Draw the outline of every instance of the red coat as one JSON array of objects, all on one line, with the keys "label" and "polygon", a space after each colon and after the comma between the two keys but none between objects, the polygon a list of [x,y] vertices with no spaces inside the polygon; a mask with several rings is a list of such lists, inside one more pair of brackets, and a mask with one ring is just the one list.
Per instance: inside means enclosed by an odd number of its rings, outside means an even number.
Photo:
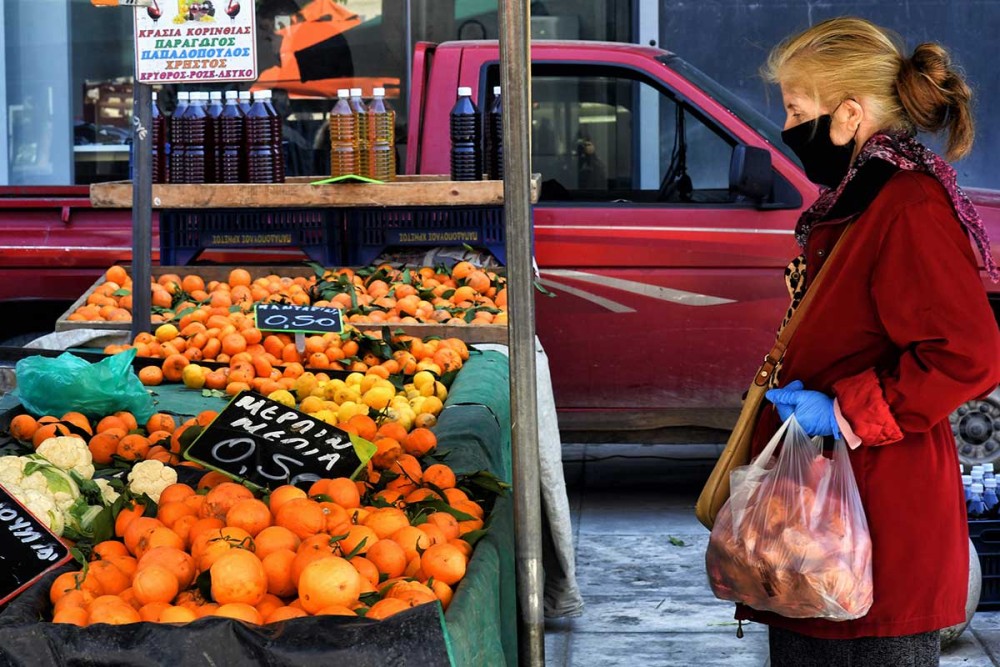
[{"label": "red coat", "polygon": [[[739,606],[736,615],[815,637],[901,636],[934,630],[964,622],[968,580],[968,527],[957,452],[948,417],[960,404],[993,391],[1000,380],[1000,335],[977,269],[976,258],[944,188],[930,175],[899,171],[889,178],[859,215],[815,223],[807,244],[807,274],[814,276],[851,218],[857,217],[852,230],[786,352],[781,373],[782,385],[798,378],[807,388],[836,396],[844,416],[863,443],[850,456],[870,528],[873,547],[874,603],[866,617],[839,623],[820,619],[789,619]],[[776,413],[769,405],[755,435],[754,453],[763,447],[779,425]]]}]

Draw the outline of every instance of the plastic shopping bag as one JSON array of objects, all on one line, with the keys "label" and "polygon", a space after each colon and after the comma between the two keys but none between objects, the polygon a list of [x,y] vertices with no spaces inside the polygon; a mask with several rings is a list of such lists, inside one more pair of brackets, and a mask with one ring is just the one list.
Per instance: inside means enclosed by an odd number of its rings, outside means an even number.
[{"label": "plastic shopping bag", "polygon": [[136,352],[135,348],[108,357],[96,363],[91,363],[68,352],[55,357],[33,356],[22,359],[16,365],[17,388],[19,400],[28,411],[37,415],[62,415],[70,411],[78,411],[90,417],[102,417],[121,410],[131,411],[143,424],[155,412],[153,400],[130,366]]},{"label": "plastic shopping bag", "polygon": [[[860,618],[868,612],[873,600],[870,534],[844,441],[837,440],[831,457],[824,456],[820,439],[813,441],[803,431],[791,416],[754,461],[732,471],[730,500],[722,507],[712,530],[705,562],[712,591],[720,599],[743,603],[755,609],[795,618],[821,618],[838,621]],[[783,439],[780,453],[774,454]]]}]

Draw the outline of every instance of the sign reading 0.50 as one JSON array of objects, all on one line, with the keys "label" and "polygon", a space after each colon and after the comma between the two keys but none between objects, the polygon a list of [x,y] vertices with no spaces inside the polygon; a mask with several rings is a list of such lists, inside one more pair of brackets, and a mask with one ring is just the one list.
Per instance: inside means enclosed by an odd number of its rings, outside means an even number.
[{"label": "sign reading 0.50", "polygon": [[283,304],[258,304],[255,309],[256,324],[258,329],[268,331],[282,331],[308,333],[340,333],[343,327],[342,320],[342,313],[340,309],[314,306],[303,306]]}]

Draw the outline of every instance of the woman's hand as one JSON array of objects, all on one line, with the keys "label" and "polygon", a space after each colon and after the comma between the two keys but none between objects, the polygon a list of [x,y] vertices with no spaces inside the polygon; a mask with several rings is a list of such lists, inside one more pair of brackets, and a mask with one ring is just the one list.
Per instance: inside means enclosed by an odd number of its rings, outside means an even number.
[{"label": "woman's hand", "polygon": [[775,405],[780,417],[784,421],[793,414],[800,425],[809,436],[824,436],[831,435],[838,439],[842,437],[837,422],[834,410],[834,400],[821,392],[805,390],[802,382],[796,380],[781,388],[767,391],[765,397]]}]

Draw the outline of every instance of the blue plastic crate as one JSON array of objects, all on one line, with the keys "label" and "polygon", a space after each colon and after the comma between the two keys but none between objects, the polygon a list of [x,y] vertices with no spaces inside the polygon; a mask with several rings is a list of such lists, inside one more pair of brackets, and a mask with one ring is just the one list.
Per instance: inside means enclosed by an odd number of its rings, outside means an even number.
[{"label": "blue plastic crate", "polygon": [[974,519],[968,521],[970,537],[977,551],[982,571],[982,583],[980,601],[977,609],[983,610],[1000,609],[1000,520],[992,520]]},{"label": "blue plastic crate", "polygon": [[355,208],[345,210],[346,258],[348,265],[368,265],[388,248],[455,246],[465,245],[489,250],[501,264],[505,264],[505,222],[502,206],[461,207],[456,205],[435,207]]},{"label": "blue plastic crate", "polygon": [[204,250],[215,248],[298,248],[312,260],[325,266],[337,266],[343,263],[341,239],[342,213],[334,209],[168,209],[160,212],[160,265],[187,265]]}]

